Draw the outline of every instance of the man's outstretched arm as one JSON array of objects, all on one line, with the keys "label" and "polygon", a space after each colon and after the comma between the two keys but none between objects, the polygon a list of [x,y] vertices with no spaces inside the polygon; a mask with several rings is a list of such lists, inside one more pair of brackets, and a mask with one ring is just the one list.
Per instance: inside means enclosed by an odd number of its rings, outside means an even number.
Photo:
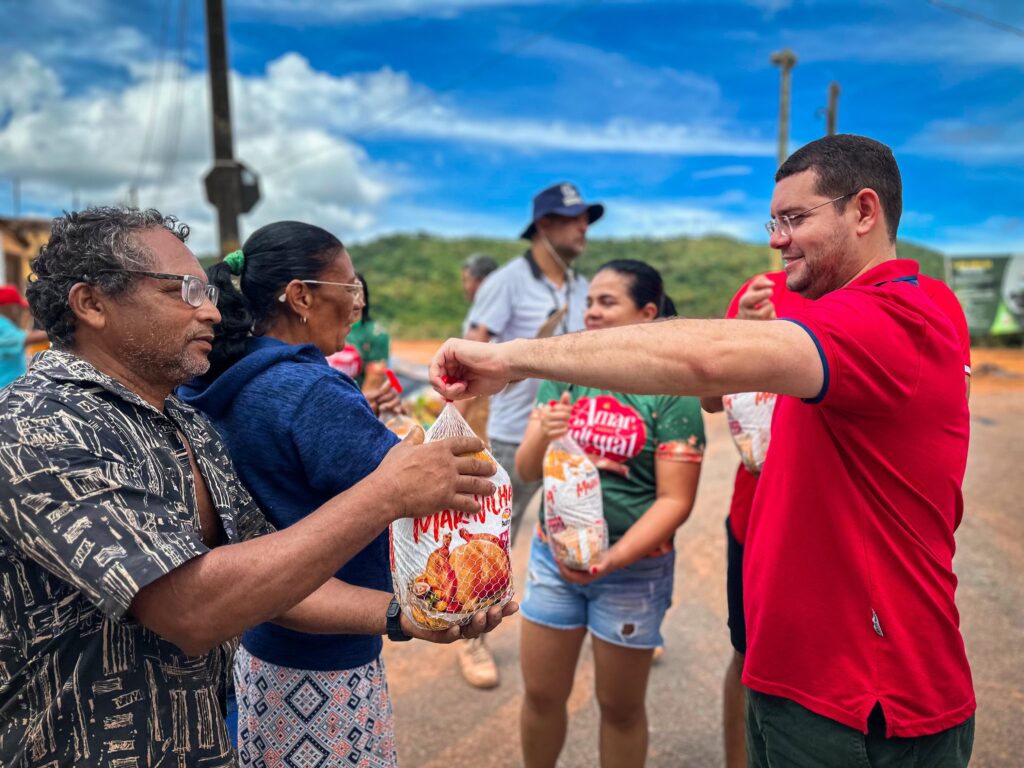
[{"label": "man's outstretched arm", "polygon": [[637,394],[716,395],[746,391],[765,391],[811,399],[821,392],[825,371],[816,342],[804,328],[790,321],[696,320],[678,319],[566,335],[547,339],[517,340],[501,344],[478,344],[452,338],[436,354],[430,369],[431,381],[443,396],[453,399],[498,392],[508,381],[526,378],[540,378]]}]

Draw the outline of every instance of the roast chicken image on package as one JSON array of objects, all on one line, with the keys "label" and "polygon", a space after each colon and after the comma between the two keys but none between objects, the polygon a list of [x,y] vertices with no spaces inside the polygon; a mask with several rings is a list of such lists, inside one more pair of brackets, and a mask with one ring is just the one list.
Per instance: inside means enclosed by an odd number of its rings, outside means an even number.
[{"label": "roast chicken image on package", "polygon": [[[497,487],[493,496],[475,497],[481,507],[478,513],[469,514],[453,510],[442,510],[423,518],[396,520],[390,527],[391,565],[396,597],[407,617],[422,629],[440,630],[468,622],[475,612],[497,605],[504,606],[514,595],[509,554],[509,545],[512,509],[512,488],[508,474],[486,450],[472,455],[495,464],[496,473],[488,479]],[[457,409],[448,404],[426,434],[425,442],[474,434]]]}]

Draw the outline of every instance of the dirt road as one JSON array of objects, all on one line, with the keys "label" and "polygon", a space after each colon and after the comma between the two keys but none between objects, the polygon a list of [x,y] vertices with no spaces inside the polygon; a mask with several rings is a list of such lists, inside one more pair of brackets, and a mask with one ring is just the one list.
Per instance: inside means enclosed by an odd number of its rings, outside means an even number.
[{"label": "dirt road", "polygon": [[[966,514],[959,532],[955,565],[960,581],[957,597],[979,704],[974,761],[976,768],[1000,768],[1024,764],[1024,597],[1024,476],[1021,459],[1021,432],[1024,425],[1024,380],[1011,375],[1024,370],[1024,355],[1017,353],[975,356],[975,369],[987,361],[996,367],[974,379],[972,401],[972,441],[965,484]],[[690,521],[679,531],[675,605],[665,621],[666,656],[654,670],[647,699],[652,736],[648,764],[652,768],[717,766],[722,764],[720,737],[721,678],[730,652],[725,621],[723,522],[737,459],[721,416],[707,417],[708,447],[696,506]],[[521,688],[518,669],[518,619],[512,619],[497,631],[491,640],[503,678],[498,690],[477,692],[460,678],[452,649],[417,643],[384,649],[395,707],[401,761],[410,768],[449,768],[460,765],[511,768],[522,764],[517,727]],[[570,729],[560,766],[574,768],[598,765],[591,651],[586,644],[570,702]],[[529,542],[524,534],[512,552],[518,583],[522,583]]]}]

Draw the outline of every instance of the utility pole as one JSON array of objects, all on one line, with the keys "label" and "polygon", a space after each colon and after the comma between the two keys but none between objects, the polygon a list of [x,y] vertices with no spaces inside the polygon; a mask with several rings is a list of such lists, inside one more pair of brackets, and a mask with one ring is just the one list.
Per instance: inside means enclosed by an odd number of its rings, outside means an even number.
[{"label": "utility pole", "polygon": [[828,105],[826,111],[826,135],[831,136],[836,135],[838,100],[840,91],[840,87],[838,83],[834,81],[830,83]]},{"label": "utility pole", "polygon": [[252,209],[259,197],[256,175],[234,158],[228,80],[227,33],[223,0],[205,0],[206,13],[209,73],[210,77],[212,130],[214,155],[214,165],[205,178],[205,182],[208,200],[216,207],[218,214],[219,249],[221,257],[239,247],[238,216]]},{"label": "utility pole", "polygon": [[21,206],[21,180],[19,176],[14,176],[12,180],[12,198],[13,216],[16,218],[20,216]]},{"label": "utility pole", "polygon": [[771,63],[780,67],[781,73],[778,151],[778,165],[781,166],[788,156],[789,115],[790,111],[790,89],[791,71],[797,62],[797,56],[787,48],[779,52],[772,53],[770,59]]}]

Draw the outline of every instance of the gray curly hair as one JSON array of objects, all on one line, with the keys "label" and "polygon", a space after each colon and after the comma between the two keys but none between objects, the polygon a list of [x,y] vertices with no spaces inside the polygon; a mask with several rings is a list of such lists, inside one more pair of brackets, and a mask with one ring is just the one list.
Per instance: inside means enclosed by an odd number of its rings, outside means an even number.
[{"label": "gray curly hair", "polygon": [[189,233],[189,227],[172,216],[166,216],[154,209],[140,209],[121,207],[94,207],[78,212],[65,213],[53,220],[50,240],[31,263],[34,279],[29,283],[26,294],[33,317],[46,332],[55,347],[65,348],[74,343],[75,317],[69,302],[70,289],[77,283],[84,282],[97,286],[106,294],[112,296],[123,294],[136,284],[136,276],[120,270],[147,269],[153,265],[153,255],[139,243],[136,234],[147,229],[163,227],[184,243]]}]

